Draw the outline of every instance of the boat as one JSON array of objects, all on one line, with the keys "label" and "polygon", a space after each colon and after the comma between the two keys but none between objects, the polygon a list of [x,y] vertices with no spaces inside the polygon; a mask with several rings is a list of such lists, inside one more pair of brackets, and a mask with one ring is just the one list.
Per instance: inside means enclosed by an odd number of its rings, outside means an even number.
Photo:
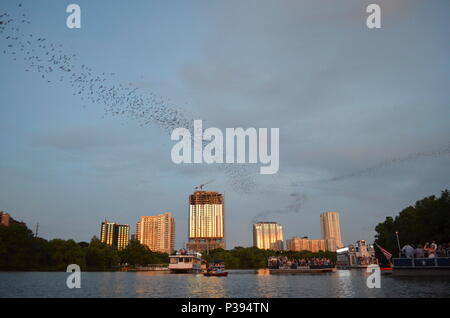
[{"label": "boat", "polygon": [[189,251],[182,249],[174,255],[169,255],[169,269],[171,273],[201,273],[202,269],[202,263],[203,261],[201,253]]},{"label": "boat", "polygon": [[224,261],[216,261],[218,260],[211,262],[214,264],[210,266],[209,266],[207,270],[203,274],[203,275],[208,277],[212,276],[223,277],[228,275],[228,272],[225,271]]},{"label": "boat", "polygon": [[391,267],[380,267],[380,271],[382,275],[391,275],[393,271],[393,268]]},{"label": "boat", "polygon": [[331,273],[336,271],[335,267],[331,265],[323,265],[321,266],[300,266],[296,268],[269,268],[269,273],[272,274],[312,274]]},{"label": "boat", "polygon": [[393,276],[450,276],[450,257],[438,257],[434,258],[392,258],[393,267],[392,272]]},{"label": "boat", "polygon": [[285,264],[279,264],[276,257],[270,257],[268,260],[268,268],[270,274],[314,274],[329,273],[337,271],[333,264],[321,265],[312,265],[300,266],[293,264],[287,265],[289,264],[283,265]]},{"label": "boat", "polygon": [[336,250],[337,258],[336,265],[338,269],[365,269],[372,265],[377,265],[378,261],[375,255],[374,245],[367,244],[365,240],[359,240],[354,244],[350,244],[349,246],[341,248]]}]

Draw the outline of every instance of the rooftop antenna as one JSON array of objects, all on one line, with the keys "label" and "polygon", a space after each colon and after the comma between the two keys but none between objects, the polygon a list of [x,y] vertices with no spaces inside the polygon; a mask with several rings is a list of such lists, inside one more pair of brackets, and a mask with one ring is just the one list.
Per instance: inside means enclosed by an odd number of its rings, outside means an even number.
[{"label": "rooftop antenna", "polygon": [[197,191],[198,190],[202,191],[204,186],[209,184],[215,181],[214,179],[209,181],[194,187]]}]

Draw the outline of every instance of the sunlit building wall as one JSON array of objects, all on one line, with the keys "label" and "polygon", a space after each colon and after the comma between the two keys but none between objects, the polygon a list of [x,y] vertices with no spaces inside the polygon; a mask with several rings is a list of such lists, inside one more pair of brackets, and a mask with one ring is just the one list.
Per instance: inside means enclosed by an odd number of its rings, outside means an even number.
[{"label": "sunlit building wall", "polygon": [[130,226],[128,225],[117,224],[116,227],[117,235],[116,233],[117,239],[117,246],[118,250],[120,250],[124,249],[128,246],[129,240]]},{"label": "sunlit building wall", "polygon": [[329,239],[335,239],[336,248],[341,248],[344,246],[341,239],[341,232],[340,227],[339,212],[325,212],[320,215],[321,226],[322,234],[322,238],[326,240]]},{"label": "sunlit building wall", "polygon": [[253,245],[258,248],[262,249],[279,250],[283,250],[283,229],[281,225],[275,222],[259,222],[253,225]]},{"label": "sunlit building wall", "polygon": [[101,225],[101,229],[100,240],[105,243],[109,245],[113,246],[120,250],[125,248],[128,246],[129,238],[129,225],[123,224],[119,224],[105,220]]},{"label": "sunlit building wall", "polygon": [[196,191],[189,196],[189,240],[187,244],[188,249],[200,252],[219,248],[225,248],[225,240],[224,199],[223,195],[217,192],[207,191]]},{"label": "sunlit building wall", "polygon": [[170,212],[154,216],[142,216],[136,227],[136,239],[142,244],[147,246],[152,251],[171,254],[175,248],[175,220]]},{"label": "sunlit building wall", "polygon": [[0,211],[0,224],[5,226],[9,226],[10,222],[10,216],[9,214],[2,211]]},{"label": "sunlit building wall", "polygon": [[[306,237],[292,237],[292,238],[286,241],[286,249],[292,251],[309,251],[313,252],[326,251],[335,251],[333,249],[329,249],[328,245],[327,240],[319,239],[310,239]],[[332,244],[331,246],[330,244],[331,248],[333,248]]]}]

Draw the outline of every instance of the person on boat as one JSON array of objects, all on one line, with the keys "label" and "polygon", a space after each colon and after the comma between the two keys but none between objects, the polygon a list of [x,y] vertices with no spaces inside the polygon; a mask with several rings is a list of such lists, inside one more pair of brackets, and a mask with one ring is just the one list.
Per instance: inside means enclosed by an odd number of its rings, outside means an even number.
[{"label": "person on boat", "polygon": [[402,251],[406,257],[411,259],[414,258],[414,249],[411,245],[407,244],[402,248]]},{"label": "person on boat", "polygon": [[432,244],[426,243],[426,248],[424,248],[427,253],[429,259],[430,258],[435,258],[436,249],[434,248]]},{"label": "person on boat", "polygon": [[424,257],[428,257],[430,248],[430,246],[428,242],[426,242],[423,249],[424,249]]},{"label": "person on boat", "polygon": [[417,258],[424,258],[425,254],[424,256],[424,250],[421,244],[418,244],[414,251],[414,257]]}]

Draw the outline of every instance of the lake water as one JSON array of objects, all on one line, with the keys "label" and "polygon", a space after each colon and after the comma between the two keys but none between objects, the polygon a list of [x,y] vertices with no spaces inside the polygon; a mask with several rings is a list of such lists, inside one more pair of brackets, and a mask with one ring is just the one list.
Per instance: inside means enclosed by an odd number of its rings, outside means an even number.
[{"label": "lake water", "polygon": [[315,275],[304,274],[300,275],[269,275],[267,270],[229,270],[229,277],[206,277],[202,275],[184,274],[171,274],[164,272],[81,272],[81,289],[69,289],[66,285],[66,279],[70,273],[58,272],[0,272],[0,297],[156,297],[248,297],[252,298],[267,297],[442,297],[450,297],[450,278],[399,277],[381,276],[381,289],[369,289],[366,285],[367,275],[364,270],[339,270],[334,273]]}]

